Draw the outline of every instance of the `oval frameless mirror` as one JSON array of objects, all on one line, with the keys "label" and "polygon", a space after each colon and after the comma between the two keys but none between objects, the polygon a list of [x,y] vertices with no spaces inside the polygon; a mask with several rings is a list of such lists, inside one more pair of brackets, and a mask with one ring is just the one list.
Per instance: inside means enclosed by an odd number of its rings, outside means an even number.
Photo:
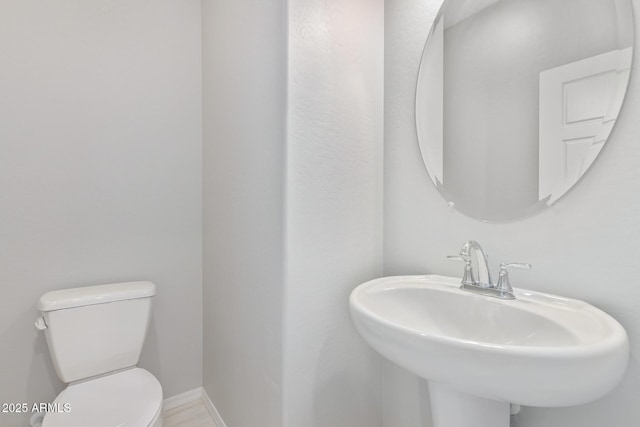
[{"label": "oval frameless mirror", "polygon": [[421,61],[416,94],[416,124],[421,153],[430,178],[443,196],[460,211],[474,218],[490,221],[514,219],[550,205],[571,189],[591,165],[605,144],[620,110],[628,82],[632,59],[633,25],[631,0],[445,0],[428,37]]}]

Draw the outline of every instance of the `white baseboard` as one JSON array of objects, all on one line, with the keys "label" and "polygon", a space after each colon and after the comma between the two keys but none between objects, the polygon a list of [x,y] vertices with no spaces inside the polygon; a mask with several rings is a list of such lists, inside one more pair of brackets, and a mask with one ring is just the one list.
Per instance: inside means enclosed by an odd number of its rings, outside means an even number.
[{"label": "white baseboard", "polygon": [[175,408],[200,399],[202,400],[207,410],[213,419],[215,427],[226,427],[226,426],[219,413],[213,404],[210,398],[202,386],[197,388],[168,398],[163,401],[163,411],[165,412]]},{"label": "white baseboard", "polygon": [[213,419],[214,423],[216,427],[226,427],[225,423],[208,395],[202,387],[202,399],[208,411]]}]

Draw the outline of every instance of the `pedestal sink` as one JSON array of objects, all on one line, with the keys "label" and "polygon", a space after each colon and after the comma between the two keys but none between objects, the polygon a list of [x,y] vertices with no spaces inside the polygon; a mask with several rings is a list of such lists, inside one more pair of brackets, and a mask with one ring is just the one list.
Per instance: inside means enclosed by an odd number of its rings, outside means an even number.
[{"label": "pedestal sink", "polygon": [[354,324],[366,341],[383,356],[419,376],[428,380],[434,427],[509,427],[510,403],[532,406],[553,407],[579,405],[598,399],[610,391],[619,383],[626,369],[629,351],[627,334],[618,322],[606,313],[582,301],[515,288],[516,300],[502,300],[459,289],[460,279],[434,275],[384,277],[359,285],[350,295],[350,309]]}]

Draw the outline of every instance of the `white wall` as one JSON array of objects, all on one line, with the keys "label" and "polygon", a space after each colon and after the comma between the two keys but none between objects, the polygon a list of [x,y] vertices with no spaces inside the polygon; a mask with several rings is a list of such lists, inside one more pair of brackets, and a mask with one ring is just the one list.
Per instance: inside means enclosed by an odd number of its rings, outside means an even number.
[{"label": "white wall", "polygon": [[[90,2],[60,0],[47,2],[24,0],[0,3],[0,265],[0,402],[48,402],[63,388],[53,371],[44,336],[33,328],[38,296],[52,289],[146,278],[158,284],[153,321],[141,363],[161,380],[167,397],[201,385],[201,142],[200,1],[94,0]],[[26,426],[28,417],[0,414],[0,426]]]},{"label": "white wall", "polygon": [[[640,393],[640,320],[637,304],[640,299],[640,288],[636,284],[640,268],[634,259],[636,242],[640,239],[640,171],[640,147],[637,143],[640,124],[635,118],[640,112],[640,83],[633,74],[640,71],[640,65],[634,64],[628,95],[608,145],[582,181],[563,199],[551,208],[531,217],[500,224],[487,224],[468,218],[449,208],[429,180],[422,163],[415,135],[413,114],[415,81],[422,48],[440,0],[386,0],[385,16],[385,275],[432,273],[460,275],[459,266],[445,261],[445,256],[457,252],[464,241],[476,238],[491,253],[494,266],[501,261],[525,261],[535,265],[532,271],[514,273],[512,279],[517,286],[583,299],[607,311],[619,320],[630,335],[631,357],[627,376],[614,392],[599,401],[579,407],[555,409],[525,408],[517,418],[518,427],[562,427],[566,426],[599,427],[606,425],[620,427],[635,425],[640,416],[637,398]],[[385,425],[391,427],[429,427],[428,417],[421,414],[420,402],[414,397],[422,381],[393,367],[385,370]],[[397,421],[403,404],[405,422]],[[632,0],[637,14],[640,7],[640,0]],[[640,47],[636,36],[636,55]]]},{"label": "white wall", "polygon": [[358,0],[346,2],[329,2],[318,0],[290,0],[289,6],[288,71],[289,76],[286,196],[286,275],[284,365],[284,427],[373,427],[381,425],[380,400],[380,363],[378,357],[362,340],[353,327],[348,312],[348,295],[355,286],[381,274],[382,248],[382,145],[383,99],[383,0]]},{"label": "white wall", "polygon": [[300,427],[374,427],[381,424],[379,359],[355,332],[348,315],[348,295],[357,284],[381,274],[382,240],[383,3],[360,0],[343,5],[310,0],[236,2],[205,0],[203,4],[205,213],[204,218],[205,387],[229,427],[281,426]]},{"label": "white wall", "polygon": [[203,0],[204,164],[204,386],[228,427],[282,427],[282,338],[284,211],[283,185],[285,161],[286,44],[285,2],[280,0],[264,1]]}]

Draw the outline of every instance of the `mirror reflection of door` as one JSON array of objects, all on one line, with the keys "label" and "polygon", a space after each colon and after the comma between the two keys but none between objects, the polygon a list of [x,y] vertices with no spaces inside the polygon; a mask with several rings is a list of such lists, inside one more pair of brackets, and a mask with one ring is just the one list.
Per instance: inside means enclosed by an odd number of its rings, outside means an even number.
[{"label": "mirror reflection of door", "polygon": [[603,147],[610,134],[622,104],[630,71],[632,56],[631,48],[615,50],[540,72],[539,200],[548,199],[549,204],[553,203],[571,188],[589,168]]},{"label": "mirror reflection of door", "polygon": [[416,124],[421,153],[430,178],[446,200],[460,211],[475,218],[492,221],[513,219],[550,205],[569,190],[588,169],[606,141],[620,109],[628,81],[633,39],[631,0],[446,0],[436,20],[425,46],[416,90]]}]

